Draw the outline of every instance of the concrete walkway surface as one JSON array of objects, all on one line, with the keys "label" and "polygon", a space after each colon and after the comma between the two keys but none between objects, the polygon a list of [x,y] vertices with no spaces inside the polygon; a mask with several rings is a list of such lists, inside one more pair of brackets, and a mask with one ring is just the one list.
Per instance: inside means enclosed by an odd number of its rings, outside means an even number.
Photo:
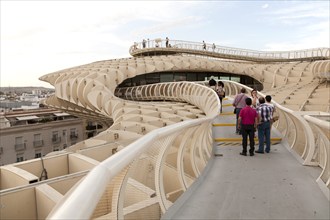
[{"label": "concrete walkway surface", "polygon": [[238,155],[241,150],[241,146],[229,146],[221,147],[215,146],[215,153],[221,153],[223,156],[214,157],[209,163],[203,174],[193,185],[168,211],[161,219],[296,219],[329,219],[330,215],[330,203],[320,189],[318,185],[315,181],[321,170],[316,167],[309,167],[301,165],[288,149],[282,144],[273,145],[269,154],[256,154],[254,157]]}]

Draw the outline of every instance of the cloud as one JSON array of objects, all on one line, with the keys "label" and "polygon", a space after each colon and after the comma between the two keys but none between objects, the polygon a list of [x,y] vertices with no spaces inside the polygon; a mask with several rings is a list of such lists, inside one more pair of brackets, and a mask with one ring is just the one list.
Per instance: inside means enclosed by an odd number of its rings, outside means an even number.
[{"label": "cloud", "polygon": [[[226,45],[248,47],[261,49],[262,43],[268,40],[264,47],[269,50],[282,50],[299,49],[329,45],[329,3],[311,2],[273,1],[268,4],[257,1],[251,2],[251,11],[256,8],[258,12],[248,11],[242,5],[246,4],[236,1],[93,1],[1,1],[1,80],[1,85],[13,85],[17,83],[38,85],[38,78],[47,73],[99,60],[125,57],[129,56],[128,49],[134,42],[146,37],[152,38],[162,36],[181,37],[175,40],[204,40]],[[236,14],[241,14],[244,19],[238,18]],[[253,22],[258,19],[258,23]]]},{"label": "cloud", "polygon": [[198,23],[201,19],[200,17],[190,16],[182,18],[173,20],[162,22],[157,23],[156,25],[150,26],[146,28],[139,29],[132,32],[133,35],[142,36],[144,36],[150,34],[163,33],[174,28],[180,27],[184,27],[186,28],[189,26],[195,26],[196,28],[196,23]]},{"label": "cloud", "polygon": [[292,25],[298,25],[311,22],[314,21],[311,19],[325,19],[329,21],[329,6],[330,8],[329,2],[324,1],[326,2],[314,1],[316,2],[297,2],[299,3],[292,2],[289,6],[289,3],[286,8],[282,8],[275,10],[267,12],[273,20],[277,20],[285,24]]}]

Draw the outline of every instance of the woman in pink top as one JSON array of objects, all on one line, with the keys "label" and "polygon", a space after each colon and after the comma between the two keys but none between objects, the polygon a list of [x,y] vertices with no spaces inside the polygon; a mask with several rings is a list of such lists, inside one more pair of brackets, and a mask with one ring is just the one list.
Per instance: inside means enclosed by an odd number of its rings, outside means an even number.
[{"label": "woman in pink top", "polygon": [[257,111],[253,108],[251,106],[252,102],[252,98],[246,98],[245,101],[246,105],[247,106],[242,109],[241,109],[238,120],[238,124],[240,131],[241,129],[242,137],[242,143],[243,149],[241,153],[239,154],[246,156],[247,154],[247,138],[249,135],[250,148],[249,152],[251,157],[252,156],[254,155],[254,144],[255,146],[254,137],[254,133],[258,123],[258,115]]}]

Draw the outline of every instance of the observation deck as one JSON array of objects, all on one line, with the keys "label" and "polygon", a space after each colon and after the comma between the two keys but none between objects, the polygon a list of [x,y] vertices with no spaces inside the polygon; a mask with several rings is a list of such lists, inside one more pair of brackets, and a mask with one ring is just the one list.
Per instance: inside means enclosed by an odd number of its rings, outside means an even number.
[{"label": "observation deck", "polygon": [[228,47],[206,43],[176,40],[169,40],[167,47],[166,44],[166,40],[160,38],[153,40],[147,40],[144,42],[135,43],[130,47],[129,52],[133,57],[144,56],[164,55],[187,54],[191,54],[222,59],[237,60],[255,62],[263,63],[274,62],[283,62],[306,61],[330,60],[330,48],[316,48],[303,50],[287,51],[261,51]]}]

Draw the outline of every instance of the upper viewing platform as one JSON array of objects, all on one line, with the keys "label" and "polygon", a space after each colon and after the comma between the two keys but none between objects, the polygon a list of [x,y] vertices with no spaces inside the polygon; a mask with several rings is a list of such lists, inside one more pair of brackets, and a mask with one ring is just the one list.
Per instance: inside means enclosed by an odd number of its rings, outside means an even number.
[{"label": "upper viewing platform", "polygon": [[210,57],[228,59],[258,62],[280,62],[303,61],[330,60],[330,48],[318,48],[290,51],[261,51],[228,47],[202,42],[196,42],[158,38],[153,40],[144,40],[141,42],[136,42],[130,47],[129,51],[132,56],[166,55],[173,54],[183,53],[206,56]]}]

